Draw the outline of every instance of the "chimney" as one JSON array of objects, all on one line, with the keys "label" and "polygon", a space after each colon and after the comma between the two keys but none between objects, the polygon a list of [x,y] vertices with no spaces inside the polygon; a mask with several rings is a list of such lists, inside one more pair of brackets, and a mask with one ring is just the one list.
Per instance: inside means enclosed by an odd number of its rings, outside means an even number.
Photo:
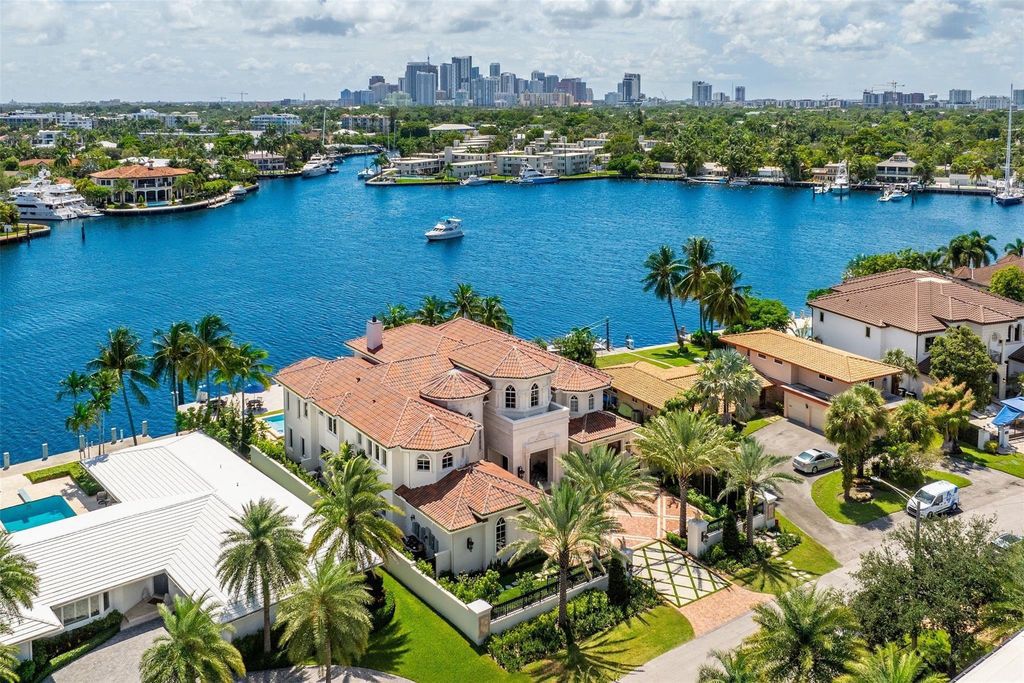
[{"label": "chimney", "polygon": [[373,316],[366,326],[366,343],[367,351],[374,352],[380,349],[383,344],[383,326],[381,322],[377,320],[376,316]]}]

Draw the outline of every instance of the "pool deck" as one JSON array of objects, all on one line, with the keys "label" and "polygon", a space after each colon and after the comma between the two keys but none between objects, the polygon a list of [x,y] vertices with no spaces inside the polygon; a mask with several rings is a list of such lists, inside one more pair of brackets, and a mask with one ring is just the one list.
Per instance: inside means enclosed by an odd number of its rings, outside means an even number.
[{"label": "pool deck", "polygon": [[[272,384],[266,391],[255,393],[245,393],[245,400],[248,401],[255,398],[260,398],[263,400],[264,410],[256,415],[261,416],[283,411],[284,405],[284,398],[283,387],[278,384]],[[222,396],[230,404],[237,406],[241,397],[239,393],[236,393]],[[196,402],[191,402],[179,406],[178,410],[183,412],[189,409],[201,407],[203,404]]]}]

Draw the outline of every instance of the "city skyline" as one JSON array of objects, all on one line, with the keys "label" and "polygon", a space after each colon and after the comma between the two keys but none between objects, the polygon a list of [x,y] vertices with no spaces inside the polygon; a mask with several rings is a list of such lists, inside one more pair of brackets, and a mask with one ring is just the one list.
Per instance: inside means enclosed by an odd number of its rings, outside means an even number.
[{"label": "city skyline", "polygon": [[116,3],[8,0],[0,8],[1,100],[74,102],[115,98],[126,100],[209,101],[224,99],[273,100],[284,98],[336,99],[341,88],[365,88],[370,75],[381,74],[394,83],[410,61],[450,62],[453,56],[470,56],[486,77],[492,61],[523,78],[535,70],[585,80],[597,99],[614,90],[626,72],[643,74],[643,91],[650,97],[686,100],[696,79],[712,83],[715,91],[732,95],[734,86],[746,86],[746,99],[843,97],[857,100],[864,89],[885,90],[884,82],[895,80],[908,90],[945,95],[951,89],[971,89],[976,96],[1007,94],[1010,80],[1024,81],[1013,69],[1021,50],[1013,38],[1024,33],[1024,0],[986,3],[919,0],[910,4],[837,2],[822,6],[797,2],[755,3],[731,2],[712,7],[652,0],[585,0],[574,3],[531,2],[511,7],[487,0],[454,4],[383,2],[370,7],[347,2],[189,2]]}]

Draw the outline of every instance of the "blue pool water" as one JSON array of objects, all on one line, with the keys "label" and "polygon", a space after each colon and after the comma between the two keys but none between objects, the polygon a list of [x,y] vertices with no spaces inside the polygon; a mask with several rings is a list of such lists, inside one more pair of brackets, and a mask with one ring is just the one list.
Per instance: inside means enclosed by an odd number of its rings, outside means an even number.
[{"label": "blue pool water", "polygon": [[2,509],[0,509],[0,523],[7,531],[11,533],[28,529],[75,516],[75,512],[71,508],[65,499],[60,496],[52,496]]},{"label": "blue pool water", "polygon": [[261,418],[274,430],[274,432],[280,436],[284,435],[284,413]]},{"label": "blue pool water", "polygon": [[[874,194],[856,193],[842,201],[830,195],[813,199],[810,190],[758,187],[734,188],[651,181],[587,181],[525,187],[500,183],[475,187],[366,187],[354,176],[364,164],[354,159],[335,174],[313,179],[271,179],[245,201],[214,210],[149,217],[91,219],[83,242],[79,222],[55,224],[51,236],[0,248],[0,448],[17,461],[39,457],[42,441],[54,452],[73,449],[77,441],[63,429],[72,401],[54,402],[58,379],[89,361],[108,328],[126,323],[145,337],[176,319],[195,319],[208,312],[222,313],[240,338],[266,348],[277,368],[311,354],[333,357],[344,353],[343,341],[364,332],[365,320],[391,302],[415,306],[424,293],[443,295],[460,281],[502,296],[522,337],[551,336],[610,317],[614,344],[631,334],[638,344],[662,343],[672,337],[668,306],[640,289],[643,258],[661,243],[678,245],[695,233],[713,238],[720,258],[734,263],[757,294],[779,298],[798,311],[808,290],[835,282],[852,255],[900,247],[931,248],[966,230],[977,229],[996,235],[998,247],[1024,232],[1024,209],[998,207],[985,198],[927,195],[914,202],[878,203]],[[154,433],[173,430],[170,390],[150,391],[150,406],[133,409],[137,424],[147,418]],[[462,240],[428,244],[422,234],[446,214],[463,218],[466,235]],[[129,430],[120,397],[106,425]],[[679,309],[680,323],[694,328],[697,309],[691,303]]]}]

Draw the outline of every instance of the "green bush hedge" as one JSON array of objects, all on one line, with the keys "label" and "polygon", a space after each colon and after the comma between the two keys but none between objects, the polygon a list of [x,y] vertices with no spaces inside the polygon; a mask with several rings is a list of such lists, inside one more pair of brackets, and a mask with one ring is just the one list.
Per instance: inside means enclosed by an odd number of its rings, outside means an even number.
[{"label": "green bush hedge", "polygon": [[280,645],[280,640],[284,630],[283,627],[274,626],[271,630],[271,654],[264,654],[263,647],[263,638],[264,632],[262,628],[251,634],[234,639],[232,643],[242,657],[246,671],[254,671],[290,667],[291,663],[287,656],[286,649]]},{"label": "green bush hedge", "polygon": [[72,478],[87,496],[93,496],[102,488],[99,484],[85,469],[79,462],[71,462],[25,473],[25,477],[33,484],[52,480],[67,476]]},{"label": "green bush hedge", "polygon": [[464,603],[468,604],[479,599],[494,603],[503,590],[500,574],[496,570],[490,569],[483,573],[467,574],[460,574],[454,578],[447,576],[439,577],[438,582],[443,588],[451,593]]},{"label": "green bush hedge", "polygon": [[686,551],[687,547],[687,539],[676,534],[670,531],[666,531],[666,541],[673,546],[682,551]]},{"label": "green bush hedge", "polygon": [[393,620],[396,608],[396,604],[393,594],[385,590],[383,602],[371,609],[371,627],[373,632],[376,632],[389,624]]},{"label": "green bush hedge", "polygon": [[114,609],[107,616],[56,636],[34,640],[33,645],[33,658],[22,663],[18,669],[19,680],[23,683],[33,683],[41,680],[54,671],[70,663],[110,639],[119,632],[123,615]]},{"label": "green bush hedge", "polygon": [[261,439],[253,440],[252,445],[270,458],[283,466],[290,472],[308,485],[315,491],[322,491],[322,485],[317,481],[315,477],[305,470],[298,464],[291,460],[285,453],[283,442],[275,440]]}]

